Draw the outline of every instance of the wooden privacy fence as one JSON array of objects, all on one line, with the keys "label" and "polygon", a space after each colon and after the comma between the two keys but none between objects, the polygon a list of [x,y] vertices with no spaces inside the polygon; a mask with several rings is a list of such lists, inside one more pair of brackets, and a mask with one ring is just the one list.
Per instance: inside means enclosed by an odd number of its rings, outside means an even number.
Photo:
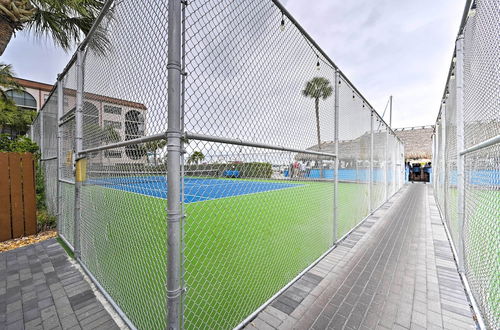
[{"label": "wooden privacy fence", "polygon": [[0,152],[0,242],[8,239],[21,237],[27,235],[36,234],[37,229],[36,218],[35,176],[33,155],[29,153]]}]

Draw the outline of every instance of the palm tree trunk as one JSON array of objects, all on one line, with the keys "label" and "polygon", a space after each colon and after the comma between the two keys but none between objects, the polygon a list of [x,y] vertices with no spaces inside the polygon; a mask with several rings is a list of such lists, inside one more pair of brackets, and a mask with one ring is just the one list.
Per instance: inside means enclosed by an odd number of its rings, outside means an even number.
[{"label": "palm tree trunk", "polygon": [[2,18],[1,20],[0,18],[0,57],[4,52],[7,46],[10,41],[14,31],[14,28],[9,23],[6,19]]},{"label": "palm tree trunk", "polygon": [[[318,147],[318,151],[321,151],[321,147],[320,128],[319,107],[319,98],[315,98],[315,103],[316,121],[317,131]],[[319,167],[320,173],[320,178],[324,177],[323,176],[323,171],[321,158],[320,157],[322,156],[319,156],[319,161],[318,161],[320,168]]]}]

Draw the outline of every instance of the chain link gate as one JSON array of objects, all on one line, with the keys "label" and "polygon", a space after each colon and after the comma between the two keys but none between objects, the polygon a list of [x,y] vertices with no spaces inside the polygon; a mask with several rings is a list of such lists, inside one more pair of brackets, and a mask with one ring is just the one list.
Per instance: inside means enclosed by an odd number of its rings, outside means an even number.
[{"label": "chain link gate", "polygon": [[500,214],[500,134],[500,105],[498,101],[498,88],[500,80],[498,49],[500,30],[500,2],[492,0],[476,0],[467,2],[464,14],[456,42],[456,46],[435,128],[433,162],[435,170],[433,181],[436,193],[436,200],[450,235],[453,248],[463,280],[471,294],[473,307],[480,312],[479,323],[482,328],[496,328],[500,322],[500,283],[498,279],[500,264],[498,257],[500,246],[498,221]]},{"label": "chain link gate", "polygon": [[[57,204],[59,233],[74,251],[81,265],[130,327],[142,329],[173,328],[240,328],[261,308],[400,189],[404,181],[404,149],[401,142],[364,97],[278,1],[169,1],[169,5],[157,0],[141,4],[130,1],[108,2],[92,31],[61,75],[51,99],[56,100],[57,119],[50,124],[58,138],[58,187]],[[106,47],[96,48],[94,39],[105,35]]]}]

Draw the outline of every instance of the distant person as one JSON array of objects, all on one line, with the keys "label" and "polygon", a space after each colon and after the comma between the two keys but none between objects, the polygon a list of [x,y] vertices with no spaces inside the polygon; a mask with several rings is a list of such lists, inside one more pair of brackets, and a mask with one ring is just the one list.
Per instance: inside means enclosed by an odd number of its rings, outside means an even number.
[{"label": "distant person", "polygon": [[430,182],[431,164],[430,162],[429,162],[425,164],[423,170],[424,179],[424,183],[429,182]]},{"label": "distant person", "polygon": [[421,173],[421,165],[417,163],[413,167],[413,180],[416,181],[420,181]]},{"label": "distant person", "polygon": [[301,177],[305,177],[306,175],[306,164],[304,162],[300,162],[300,171]]}]

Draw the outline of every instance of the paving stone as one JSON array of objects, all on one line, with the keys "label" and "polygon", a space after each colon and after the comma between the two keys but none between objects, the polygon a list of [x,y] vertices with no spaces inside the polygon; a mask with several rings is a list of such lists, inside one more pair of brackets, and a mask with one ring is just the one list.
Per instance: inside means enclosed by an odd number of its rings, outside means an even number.
[{"label": "paving stone", "polygon": [[[91,291],[89,286],[78,269],[69,262],[65,252],[54,239],[6,252],[0,254],[0,329],[24,329],[37,330],[68,329],[72,328],[83,329],[77,317],[81,317],[89,328],[110,329],[118,329],[117,325]],[[72,308],[72,304],[78,308],[76,313]],[[91,317],[92,313],[100,313]],[[62,283],[63,279],[66,287]]]},{"label": "paving stone", "polygon": [[[286,329],[301,328],[323,329],[325,325],[330,329],[421,329],[425,328],[442,329],[444,325],[466,326],[474,323],[471,316],[449,244],[433,199],[430,185],[415,184],[406,186],[395,198],[378,210],[361,226],[352,232],[344,241],[292,287],[302,291],[281,294],[290,301],[304,299],[294,310],[277,298],[272,306],[282,314],[296,317],[285,319],[281,327]],[[449,319],[453,316],[458,316],[454,323]],[[314,289],[313,284],[318,282],[318,287]]]}]

